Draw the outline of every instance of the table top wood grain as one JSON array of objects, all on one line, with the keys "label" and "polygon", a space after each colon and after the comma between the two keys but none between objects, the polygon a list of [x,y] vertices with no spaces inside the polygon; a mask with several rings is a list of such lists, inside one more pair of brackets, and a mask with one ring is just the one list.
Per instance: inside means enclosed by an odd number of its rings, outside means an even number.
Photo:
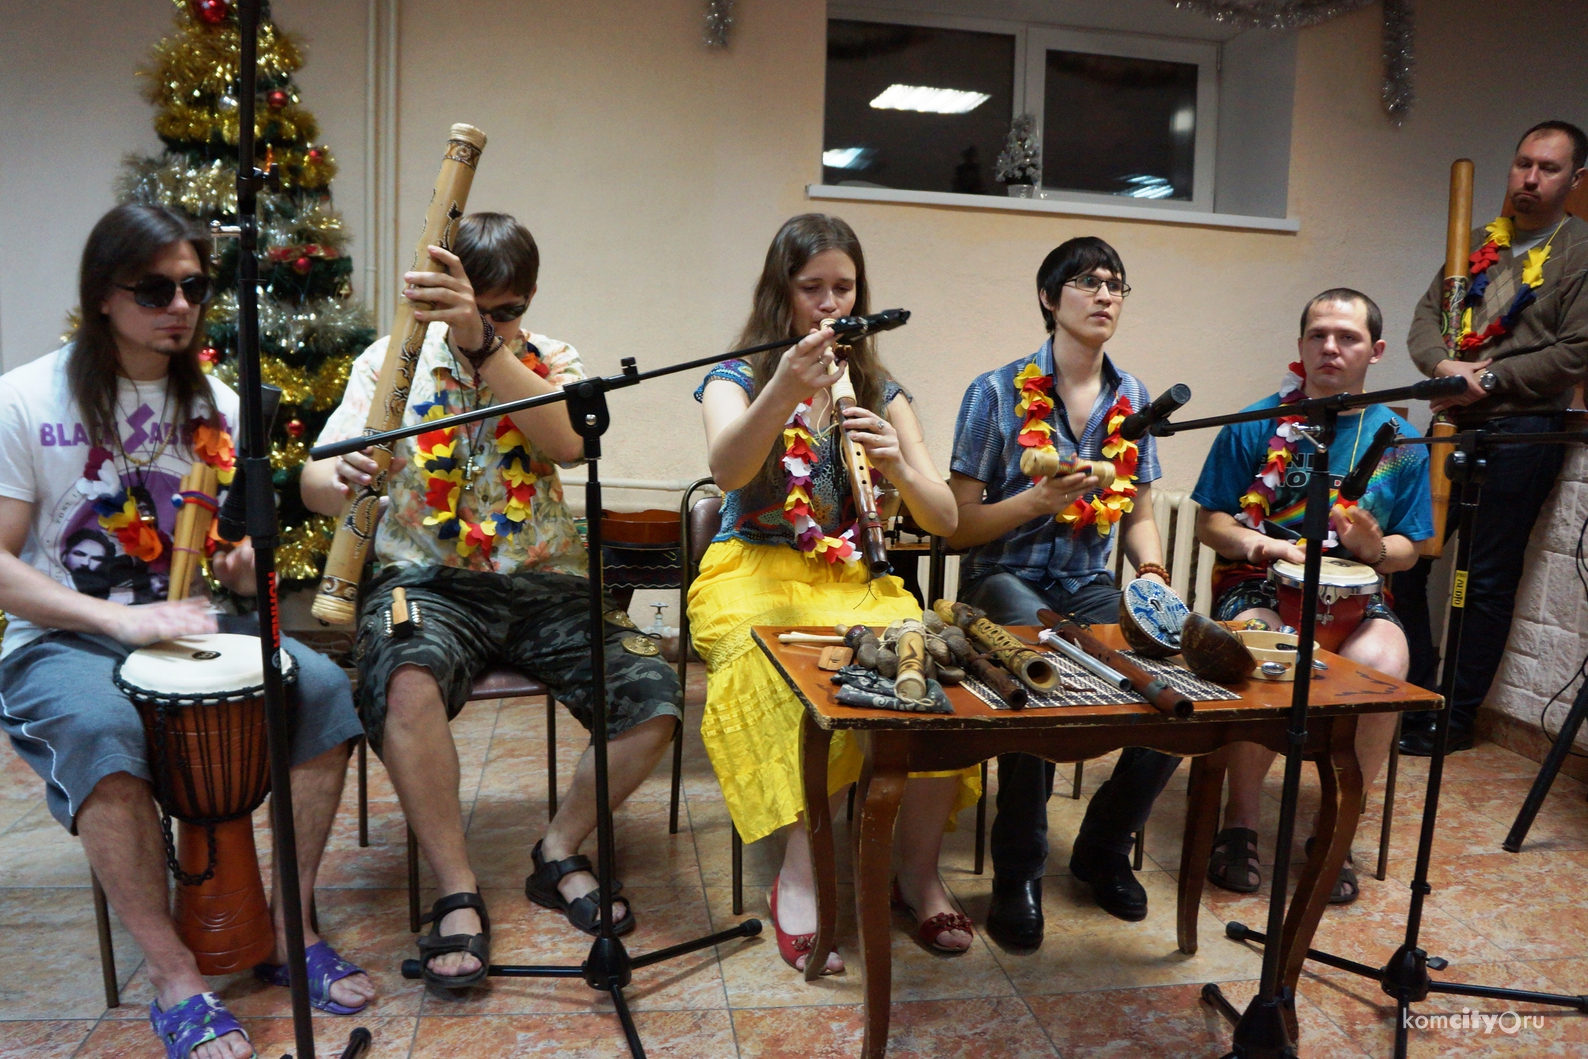
[{"label": "table top wood grain", "polygon": [[[972,730],[1132,724],[1192,724],[1202,721],[1247,721],[1283,717],[1290,709],[1293,684],[1254,679],[1230,687],[1241,699],[1198,703],[1191,718],[1173,718],[1144,703],[1009,710],[994,709],[962,687],[945,687],[954,715],[922,714],[842,706],[836,703],[836,687],[830,683],[831,673],[817,668],[820,646],[778,643],[778,634],[790,631],[831,634],[832,627],[804,626],[754,626],[752,636],[797,695],[817,725],[825,729],[883,729]],[[1438,709],[1443,702],[1438,694],[1393,678],[1330,652],[1319,650],[1316,656],[1329,666],[1312,681],[1309,713],[1316,715],[1338,715]],[[1090,632],[1102,642],[1120,651],[1128,649],[1116,625],[1093,625]],[[1012,633],[1034,643],[1038,628],[1011,625]]]}]

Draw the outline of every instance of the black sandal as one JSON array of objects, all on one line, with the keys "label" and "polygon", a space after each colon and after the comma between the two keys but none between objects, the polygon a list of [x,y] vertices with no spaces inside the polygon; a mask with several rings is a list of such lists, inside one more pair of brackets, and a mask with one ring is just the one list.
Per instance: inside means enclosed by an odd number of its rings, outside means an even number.
[{"label": "black sandal", "polygon": [[[1346,859],[1336,879],[1328,900],[1329,905],[1341,905],[1353,903],[1360,896],[1360,882],[1354,867],[1354,856],[1348,851]],[[1309,837],[1305,844],[1306,855],[1310,858],[1314,843],[1314,837]]]},{"label": "black sandal", "polygon": [[[459,892],[439,898],[420,922],[432,924],[431,933],[417,937],[423,981],[430,985],[450,989],[464,988],[481,982],[488,974],[490,951],[490,919],[484,902],[479,893]],[[475,971],[462,975],[443,975],[431,971],[430,963],[436,956],[463,952],[474,956],[481,964]],[[445,916],[462,909],[471,909],[477,912],[483,925],[480,933],[440,935],[440,923]]]},{"label": "black sandal", "polygon": [[1217,886],[1236,893],[1252,893],[1257,891],[1261,884],[1260,870],[1253,870],[1252,862],[1257,860],[1257,833],[1250,828],[1230,827],[1217,833],[1206,877]]},{"label": "black sandal", "polygon": [[[571,925],[591,936],[599,936],[600,908],[595,891],[571,901],[565,898],[556,885],[568,875],[580,872],[594,872],[591,861],[585,855],[579,854],[554,862],[545,861],[542,842],[538,842],[531,853],[535,872],[526,878],[525,894],[528,899],[543,907],[563,912]],[[615,896],[621,885],[614,882],[614,905],[621,901],[625,914],[613,922],[613,934],[619,936],[634,930],[635,919],[627,899]]]}]

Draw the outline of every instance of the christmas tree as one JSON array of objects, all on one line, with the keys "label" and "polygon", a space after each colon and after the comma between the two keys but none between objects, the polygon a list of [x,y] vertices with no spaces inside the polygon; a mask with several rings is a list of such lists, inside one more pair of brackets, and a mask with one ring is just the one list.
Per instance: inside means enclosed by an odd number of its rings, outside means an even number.
[{"label": "christmas tree", "polygon": [[[263,381],[284,391],[270,441],[281,528],[277,562],[282,580],[317,580],[334,531],[334,520],[309,512],[301,503],[297,482],[310,443],[340,399],[354,358],[376,336],[367,310],[352,298],[348,234],[331,201],[330,184],[337,169],[312,114],[302,106],[292,75],[302,66],[302,48],[273,23],[267,2],[261,16],[255,108],[256,165],[274,164],[279,183],[259,195],[260,340]],[[155,45],[145,76],[149,101],[159,109],[153,124],[165,149],[158,158],[128,158],[119,188],[122,200],[158,203],[185,211],[202,224],[236,222],[236,176],[239,117],[239,32],[234,5],[226,0],[176,0],[175,32]],[[201,353],[205,369],[235,388],[237,384],[236,243],[225,239],[217,243],[215,265],[217,292],[207,315],[207,345]]]}]

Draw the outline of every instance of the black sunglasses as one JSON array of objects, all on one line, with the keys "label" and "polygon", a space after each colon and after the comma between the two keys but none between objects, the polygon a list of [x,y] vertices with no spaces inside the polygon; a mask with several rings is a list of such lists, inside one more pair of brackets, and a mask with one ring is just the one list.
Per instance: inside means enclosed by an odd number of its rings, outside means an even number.
[{"label": "black sunglasses", "polygon": [[523,316],[527,311],[529,302],[526,302],[501,306],[488,310],[480,310],[483,314],[496,323],[508,323]]},{"label": "black sunglasses", "polygon": [[132,293],[135,303],[143,308],[162,309],[168,307],[174,299],[179,285],[185,299],[190,305],[197,306],[208,302],[212,292],[211,280],[207,275],[195,274],[178,281],[166,276],[156,275],[146,276],[133,285],[115,284],[118,288]]}]

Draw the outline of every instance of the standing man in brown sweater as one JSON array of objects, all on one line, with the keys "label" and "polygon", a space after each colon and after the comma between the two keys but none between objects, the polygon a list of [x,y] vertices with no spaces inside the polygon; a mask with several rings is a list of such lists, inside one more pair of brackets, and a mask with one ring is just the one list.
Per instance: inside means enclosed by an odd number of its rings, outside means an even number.
[{"label": "standing man in brown sweater", "polygon": [[[1479,427],[1497,433],[1560,431],[1573,388],[1588,372],[1588,223],[1566,213],[1567,198],[1583,179],[1588,135],[1570,123],[1548,120],[1526,131],[1517,147],[1508,179],[1509,214],[1473,234],[1472,289],[1456,356],[1448,356],[1441,326],[1441,279],[1437,277],[1417,306],[1408,337],[1408,352],[1425,376],[1461,376],[1469,384],[1464,394],[1432,403],[1461,429]],[[1505,649],[1529,534],[1563,464],[1564,447],[1520,444],[1491,447],[1473,534],[1464,632],[1456,676],[1448,749],[1471,748],[1475,716],[1490,687]],[[1425,561],[1395,579],[1396,610],[1406,622],[1415,682],[1431,687],[1437,658],[1429,633]],[[1432,753],[1432,715],[1408,715],[1401,752],[1423,756]]]}]

